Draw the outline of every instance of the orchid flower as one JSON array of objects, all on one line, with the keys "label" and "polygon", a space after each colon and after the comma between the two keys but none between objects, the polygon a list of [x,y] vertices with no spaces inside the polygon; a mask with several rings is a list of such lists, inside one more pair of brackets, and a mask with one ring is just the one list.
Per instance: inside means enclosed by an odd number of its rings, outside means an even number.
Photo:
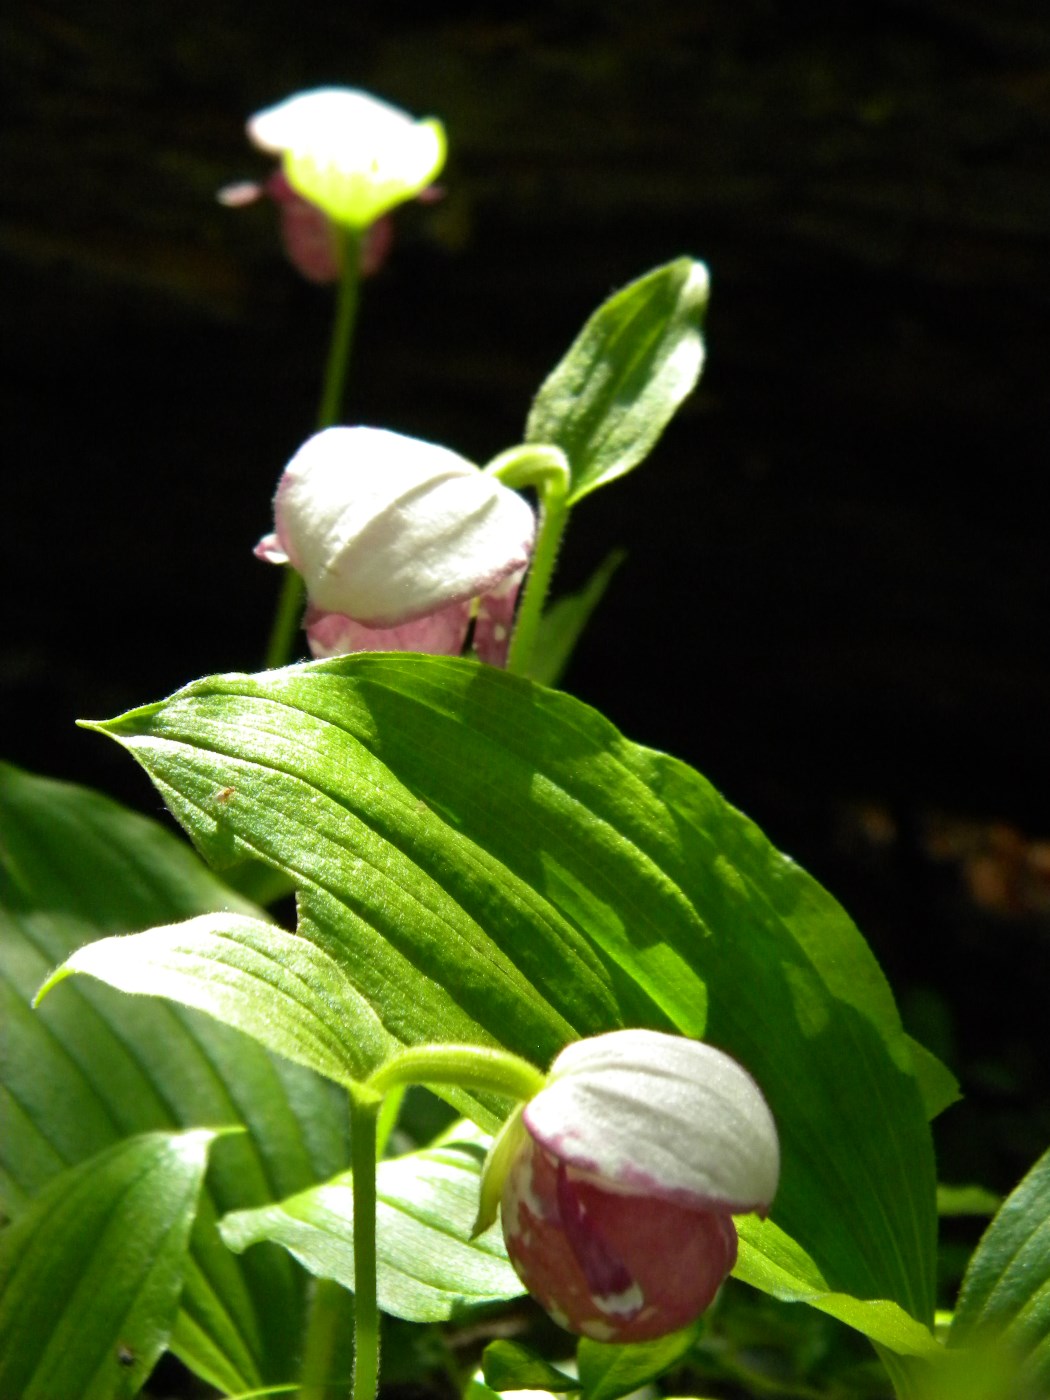
[{"label": "orchid flower", "polygon": [[229,185],[219,192],[220,202],[235,208],[268,196],[279,207],[282,240],[290,260],[303,275],[315,282],[334,282],[340,275],[340,251],[336,225],[364,234],[361,271],[366,275],[381,264],[391,241],[392,227],[386,215],[398,204],[425,194],[444,163],[446,146],[443,128],[435,119],[416,121],[400,109],[354,89],[322,88],[301,93],[254,115],[247,124],[249,138],[262,150],[282,157],[282,166],[264,184],[246,182]]},{"label": "orchid flower", "polygon": [[773,1117],[753,1078],[731,1057],[701,1042],[647,1030],[623,1030],[570,1044],[554,1061],[546,1086],[509,1120],[490,1155],[482,1185],[481,1227],[498,1189],[504,1237],[511,1262],[528,1289],[561,1326],[600,1341],[632,1342],[654,1339],[693,1321],[710,1303],[737,1259],[736,1214],[768,1211],[779,1177],[779,1145]]},{"label": "orchid flower", "polygon": [[255,555],[271,563],[291,563],[305,580],[309,603],[304,621],[312,655],[322,657],[363,650],[411,650],[445,654],[460,653],[475,611],[474,646],[480,659],[498,665],[505,664],[517,594],[530,557],[535,530],[534,512],[521,496],[450,449],[388,431],[364,427],[334,427],[310,437],[285,468],[275,496],[275,530],[256,545]]}]

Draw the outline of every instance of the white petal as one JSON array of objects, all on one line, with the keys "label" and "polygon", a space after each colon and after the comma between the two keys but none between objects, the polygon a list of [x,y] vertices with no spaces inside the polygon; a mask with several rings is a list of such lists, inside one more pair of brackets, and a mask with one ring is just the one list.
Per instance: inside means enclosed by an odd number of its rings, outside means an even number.
[{"label": "white petal", "polygon": [[535,527],[533,512],[524,499],[446,448],[376,428],[330,428],[310,439],[289,463],[278,489],[275,510],[279,540],[304,576],[311,603],[322,610],[343,613],[371,627],[397,626],[488,591],[528,561]]},{"label": "white petal", "polygon": [[415,127],[414,119],[401,109],[357,89],[332,87],[309,90],[295,95],[255,114],[247,124],[248,136],[259,149],[275,154],[290,152],[347,165],[347,155],[354,147],[371,150],[402,138],[406,127]]},{"label": "white petal", "polygon": [[767,1209],[775,1193],[779,1172],[779,1146],[773,1117],[755,1081],[733,1058],[701,1042],[646,1030],[625,1030],[572,1043],[555,1060],[548,1085],[525,1107],[524,1120],[532,1136],[557,1157],[616,1188],[650,1191],[668,1199],[737,1212]]}]

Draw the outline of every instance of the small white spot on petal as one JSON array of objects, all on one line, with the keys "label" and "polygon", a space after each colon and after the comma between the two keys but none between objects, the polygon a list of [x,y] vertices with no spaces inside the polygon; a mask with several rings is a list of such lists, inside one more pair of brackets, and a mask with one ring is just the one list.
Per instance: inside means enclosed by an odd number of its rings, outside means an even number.
[{"label": "small white spot on petal", "polygon": [[644,1293],[637,1281],[633,1281],[629,1287],[616,1294],[594,1295],[592,1301],[601,1312],[615,1316],[634,1318],[645,1305]]},{"label": "small white spot on petal", "polygon": [[508,633],[507,628],[501,624],[496,624],[493,629],[494,638],[496,642],[501,643],[506,640]]}]

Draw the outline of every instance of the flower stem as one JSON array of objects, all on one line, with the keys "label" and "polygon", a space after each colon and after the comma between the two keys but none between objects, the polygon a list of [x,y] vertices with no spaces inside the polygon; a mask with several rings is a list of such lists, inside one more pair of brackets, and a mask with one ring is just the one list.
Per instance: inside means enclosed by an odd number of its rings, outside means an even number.
[{"label": "flower stem", "polygon": [[381,1098],[358,1088],[350,1093],[352,1183],[354,1222],[354,1358],[352,1400],[376,1400],[379,1371],[379,1317],[377,1297],[376,1216],[377,1123]]},{"label": "flower stem", "polygon": [[532,1064],[511,1053],[494,1048],[466,1045],[435,1044],[407,1047],[397,1052],[373,1073],[367,1082],[367,1088],[381,1094],[401,1085],[416,1084],[444,1084],[476,1090],[489,1090],[513,1099],[531,1099],[545,1086],[546,1076]]},{"label": "flower stem", "polygon": [[521,675],[529,675],[543,612],[561,541],[569,516],[567,483],[553,474],[539,484],[540,514],[538,532],[509,651],[507,665],[508,672]]},{"label": "flower stem", "polygon": [[[317,431],[337,424],[341,411],[359,301],[360,267],[364,233],[358,230],[340,227],[336,229],[341,258],[341,272],[334,321],[317,420]],[[287,664],[291,656],[305,597],[302,579],[294,568],[285,565],[281,589],[266,653],[265,664],[268,669]]]}]

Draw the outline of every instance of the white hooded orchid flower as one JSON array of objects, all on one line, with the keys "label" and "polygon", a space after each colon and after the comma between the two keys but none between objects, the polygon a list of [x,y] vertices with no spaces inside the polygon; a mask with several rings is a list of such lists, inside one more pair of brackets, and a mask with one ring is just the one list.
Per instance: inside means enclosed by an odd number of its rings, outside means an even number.
[{"label": "white hooded orchid flower", "polygon": [[283,171],[291,188],[337,224],[362,232],[398,204],[416,197],[433,181],[445,162],[446,140],[442,123],[432,118],[417,121],[402,110],[359,90],[331,87],[302,92],[254,115],[248,122],[248,137],[261,149],[281,157]]},{"label": "white hooded orchid flower", "polygon": [[323,657],[361,650],[411,650],[456,655],[462,648],[474,613],[474,647],[482,661],[505,664],[516,598],[530,556],[535,530],[534,512],[522,497],[450,449],[388,431],[364,427],[334,427],[312,436],[286,466],[275,496],[275,531],[261,540],[254,553],[271,563],[290,563],[303,575],[309,599],[305,622],[312,654]]},{"label": "white hooded orchid flower", "polygon": [[779,1177],[779,1145],[773,1117],[753,1078],[731,1057],[701,1042],[647,1030],[624,1030],[570,1044],[554,1061],[547,1084],[506,1128],[485,1169],[502,1176],[501,1203],[503,1232],[511,1262],[530,1291],[560,1325],[599,1341],[648,1341],[689,1324],[708,1306],[736,1261],[737,1243],[733,1214],[768,1211]]}]

